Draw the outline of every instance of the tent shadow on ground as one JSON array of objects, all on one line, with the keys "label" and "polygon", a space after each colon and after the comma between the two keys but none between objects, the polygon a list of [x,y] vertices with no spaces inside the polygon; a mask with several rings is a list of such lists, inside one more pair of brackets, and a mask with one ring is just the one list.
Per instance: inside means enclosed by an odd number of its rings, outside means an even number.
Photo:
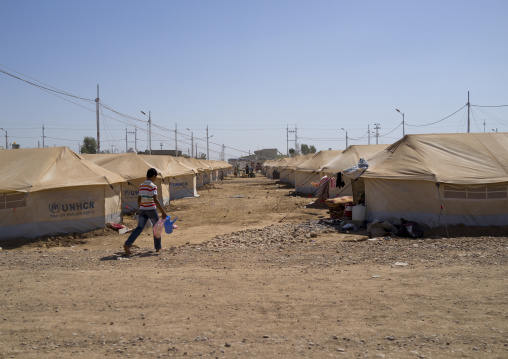
[{"label": "tent shadow on ground", "polygon": [[423,238],[442,237],[447,237],[451,238],[460,237],[508,237],[508,226],[449,226],[447,230],[446,227],[437,227],[425,230]]},{"label": "tent shadow on ground", "polygon": [[31,239],[25,238],[21,238],[9,240],[4,240],[0,241],[0,247],[4,250],[8,250],[17,249],[28,245],[35,244],[39,243],[41,248],[56,247],[71,247],[75,245],[82,244],[86,244],[86,239],[72,238],[73,239],[64,238],[56,240],[54,237],[46,237],[45,236]]}]

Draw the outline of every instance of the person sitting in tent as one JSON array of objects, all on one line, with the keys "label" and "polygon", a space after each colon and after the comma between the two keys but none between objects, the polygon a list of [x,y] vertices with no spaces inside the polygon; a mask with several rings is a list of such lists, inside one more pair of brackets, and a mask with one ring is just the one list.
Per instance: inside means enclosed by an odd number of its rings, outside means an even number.
[{"label": "person sitting in tent", "polygon": [[[123,246],[125,252],[128,256],[132,254],[130,248],[139,235],[141,234],[148,220],[150,220],[153,226],[157,223],[159,219],[157,209],[161,212],[162,218],[167,218],[167,214],[157,198],[157,186],[153,183],[156,179],[158,173],[155,168],[150,168],[147,172],[147,180],[140,185],[138,199],[138,226],[133,231]],[[156,252],[160,252],[162,250],[161,241],[161,237],[157,238],[154,233],[154,245]]]}]

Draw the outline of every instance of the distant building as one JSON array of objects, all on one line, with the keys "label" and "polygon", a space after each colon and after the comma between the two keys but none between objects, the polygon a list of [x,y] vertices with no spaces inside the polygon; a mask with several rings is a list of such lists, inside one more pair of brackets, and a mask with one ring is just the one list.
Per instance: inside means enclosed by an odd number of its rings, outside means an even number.
[{"label": "distant building", "polygon": [[261,170],[262,163],[268,160],[272,160],[277,158],[277,153],[278,153],[277,149],[264,149],[262,150],[254,151],[254,155],[243,156],[239,158],[232,158],[228,159],[228,163],[235,167],[239,167],[241,171],[247,164],[255,170]]},{"label": "distant building", "polygon": [[275,149],[264,149],[256,151],[254,151],[254,154],[260,157],[260,158],[264,156],[265,160],[272,160],[277,158],[277,155],[278,151],[275,147]]},{"label": "distant building", "polygon": [[[152,155],[161,155],[178,156],[182,156],[182,151],[178,150],[179,151],[173,150],[152,150]],[[143,151],[145,152],[137,152],[140,154],[148,154],[151,152],[148,150]]]}]

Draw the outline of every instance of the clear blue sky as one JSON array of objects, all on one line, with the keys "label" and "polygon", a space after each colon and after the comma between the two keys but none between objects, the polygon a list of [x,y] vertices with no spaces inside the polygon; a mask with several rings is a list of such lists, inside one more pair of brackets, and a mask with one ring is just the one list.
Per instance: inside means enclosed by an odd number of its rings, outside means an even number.
[{"label": "clear blue sky", "polygon": [[[350,144],[368,144],[367,128],[380,124],[378,143],[392,143],[402,137],[402,116],[396,108],[405,114],[405,133],[467,132],[467,107],[445,120],[429,125],[446,117],[466,105],[469,90],[472,105],[492,106],[508,104],[508,0],[411,1],[304,1],[294,0],[134,1],[0,0],[0,69],[37,84],[58,89],[81,98],[94,100],[99,84],[101,102],[116,111],[139,120],[135,121],[104,109],[101,118],[101,149],[125,151],[126,126],[130,132],[137,126],[139,151],[148,148],[146,118],[139,111],[152,112],[152,149],[175,149],[175,122],[178,127],[178,150],[190,151],[190,129],[198,140],[198,152],[206,153],[206,126],[210,136],[210,157],[218,160],[222,143],[226,146],[226,159],[264,148],[278,148],[284,155],[287,150],[287,127],[297,130],[299,144],[313,145],[318,149],[344,149],[347,130]],[[0,72],[0,127],[7,131],[9,143],[16,142],[23,148],[42,146],[42,126],[45,125],[45,146],[67,146],[75,151],[85,136],[96,137],[95,103],[61,95],[62,99],[13,77]],[[473,107],[471,114],[471,132],[488,131],[508,131],[508,107]],[[0,145],[5,145],[5,131],[0,131]],[[372,133],[370,143],[377,142]]]}]

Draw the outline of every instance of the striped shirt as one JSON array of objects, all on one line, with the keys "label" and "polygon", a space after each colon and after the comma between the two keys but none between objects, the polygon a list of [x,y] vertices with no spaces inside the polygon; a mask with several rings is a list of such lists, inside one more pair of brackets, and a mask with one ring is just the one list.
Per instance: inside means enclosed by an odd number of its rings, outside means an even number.
[{"label": "striped shirt", "polygon": [[139,195],[141,199],[139,210],[156,210],[156,205],[154,201],[154,195],[157,195],[157,187],[151,180],[147,180],[141,184],[139,188]]}]

